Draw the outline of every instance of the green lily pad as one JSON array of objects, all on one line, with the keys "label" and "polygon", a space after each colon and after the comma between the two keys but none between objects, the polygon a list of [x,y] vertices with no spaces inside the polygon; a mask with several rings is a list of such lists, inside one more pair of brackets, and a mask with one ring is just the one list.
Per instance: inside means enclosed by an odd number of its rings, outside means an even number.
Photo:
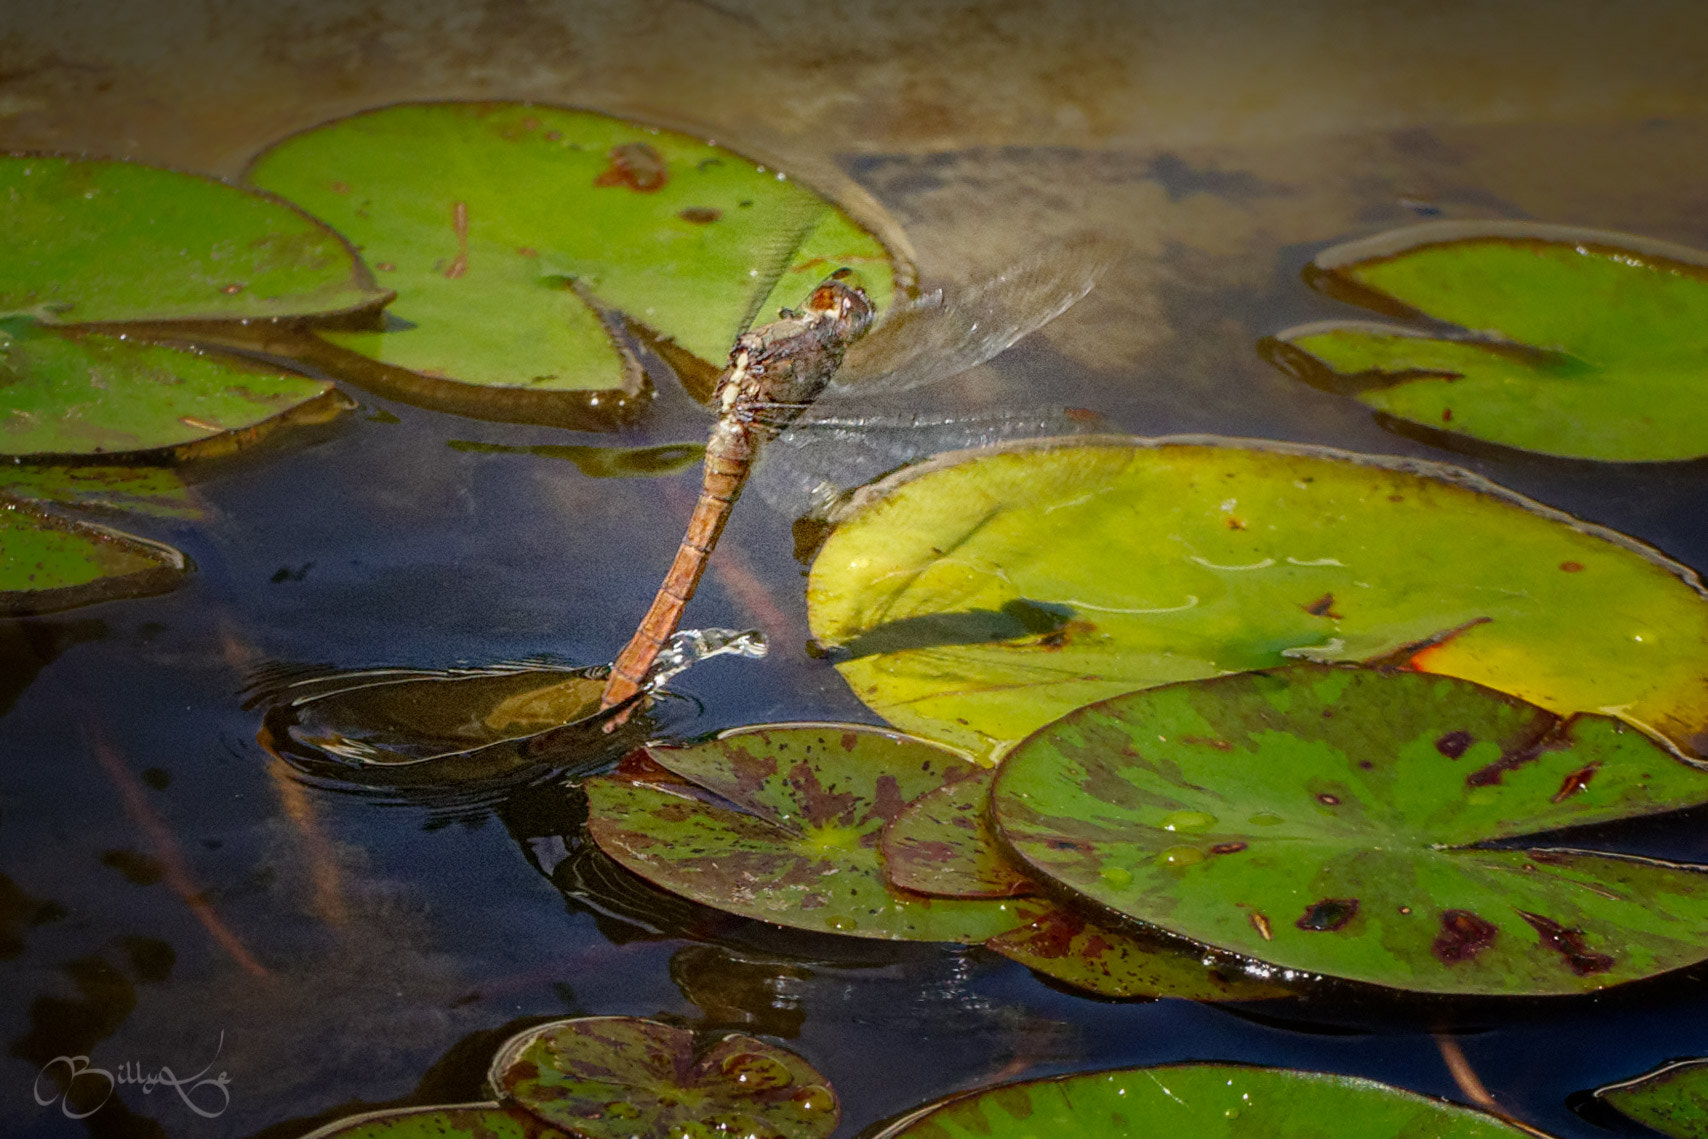
[{"label": "green lily pad", "polygon": [[39,155],[0,155],[0,231],[7,233],[7,255],[0,263],[0,316],[23,314],[49,324],[248,319],[337,314],[378,307],[387,298],[339,236],[284,202],[207,178],[124,162]]},{"label": "green lily pad", "polygon": [[[1708,757],[1708,605],[1694,574],[1645,546],[1570,518],[1454,468],[1296,446],[1196,439],[1103,438],[1039,441],[953,455],[896,474],[865,488],[820,551],[809,574],[809,615],[816,640],[858,655],[837,667],[862,701],[899,728],[986,754],[1075,708],[1134,688],[1308,660],[1393,660],[1511,692],[1559,714],[1598,710],[1619,716],[1690,754]],[[990,641],[987,616],[1020,605],[1059,616],[1045,631]]]},{"label": "green lily pad", "polygon": [[932,896],[971,898],[999,898],[1036,893],[1036,888],[997,844],[985,811],[995,772],[987,767],[923,795],[908,804],[882,832],[881,843],[885,872],[891,884],[901,889]]},{"label": "green lily pad", "polygon": [[6,414],[0,417],[0,456],[59,457],[169,451],[176,457],[201,456],[242,445],[282,422],[318,421],[337,414],[349,404],[328,382],[287,374],[228,357],[92,333],[67,335],[16,320],[0,322],[0,394]]},{"label": "green lily pad", "polygon": [[948,1097],[935,1106],[909,1115],[873,1139],[1013,1139],[1050,1135],[1104,1139],[1140,1135],[1189,1135],[1196,1139],[1319,1139],[1323,1137],[1430,1136],[1434,1139],[1494,1139],[1498,1136],[1537,1135],[1475,1110],[1355,1077],[1238,1065],[1189,1063],[1145,1068],[1128,1068],[1026,1081]]},{"label": "green lily pad", "polygon": [[1708,1059],[1692,1059],[1671,1062],[1643,1075],[1597,1089],[1593,1095],[1624,1115],[1654,1130],[1677,1139],[1701,1139],[1708,1134]]},{"label": "green lily pad", "polygon": [[829,1135],[837,1126],[841,1107],[827,1080],[798,1055],[748,1036],[733,1033],[702,1047],[689,1030],[634,1017],[598,1016],[549,1023],[510,1040],[492,1063],[492,1086],[544,1121],[591,1139],[676,1139],[681,1136],[724,1133],[756,1139],[811,1139]]},{"label": "green lily pad", "polygon": [[571,1139],[575,1137],[548,1125],[519,1108],[492,1103],[448,1106],[413,1107],[369,1112],[343,1119],[311,1133],[303,1139]]},{"label": "green lily pad", "polygon": [[1354,392],[1359,401],[1400,421],[1436,431],[1557,456],[1623,462],[1683,460],[1708,456],[1708,253],[1622,234],[1519,222],[1439,222],[1406,228],[1328,249],[1315,259],[1312,283],[1334,295],[1380,311],[1449,322],[1469,331],[1444,336],[1413,327],[1359,322],[1321,322],[1286,330],[1265,343],[1266,355],[1310,383]]},{"label": "green lily pad", "polygon": [[[752,318],[798,302],[834,267],[853,266],[876,303],[887,305],[897,281],[891,254],[880,241],[813,192],[724,148],[676,132],[561,107],[496,102],[401,105],[366,112],[287,138],[255,158],[248,179],[292,199],[355,240],[382,281],[399,293],[383,327],[324,333],[326,339],[381,363],[430,377],[499,388],[513,404],[493,418],[527,418],[525,400],[576,395],[617,415],[641,392],[641,372],[612,334],[612,324],[642,328],[667,356],[715,373]],[[413,395],[431,401],[431,390],[416,388]]]},{"label": "green lily pad", "polygon": [[1077,710],[1017,745],[1000,766],[991,809],[999,833],[1036,879],[1053,881],[1121,914],[1211,948],[1271,963],[1287,974],[1323,974],[1419,992],[1540,995],[1588,991],[1672,970],[1708,958],[1708,869],[1567,848],[1532,836],[1573,826],[1626,819],[1708,802],[1708,773],[1669,754],[1639,732],[1607,716],[1581,715],[1564,720],[1518,699],[1454,678],[1339,666],[1299,665],[1141,691]]},{"label": "green lily pad", "polygon": [[1006,902],[926,898],[886,888],[878,845],[881,829],[912,799],[974,769],[968,757],[919,739],[868,727],[820,724],[765,726],[733,730],[691,747],[648,746],[646,754],[681,781],[617,775],[588,780],[589,832],[600,848],[624,866],[662,888],[719,909],[781,925],[869,938],[977,942],[1031,919]]},{"label": "green lily pad", "polygon": [[27,464],[14,464],[0,468],[0,493],[15,499],[190,521],[206,518],[206,513],[178,473],[170,468],[147,466],[70,466]]},{"label": "green lily pad", "polygon": [[174,548],[100,525],[66,519],[35,506],[0,496],[0,615],[47,612],[100,601],[165,592],[189,570],[188,559]]}]

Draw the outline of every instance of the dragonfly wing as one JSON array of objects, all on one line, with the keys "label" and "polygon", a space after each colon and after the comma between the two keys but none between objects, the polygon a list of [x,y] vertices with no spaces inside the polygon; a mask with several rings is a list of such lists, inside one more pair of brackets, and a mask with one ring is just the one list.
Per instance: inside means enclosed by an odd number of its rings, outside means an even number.
[{"label": "dragonfly wing", "polygon": [[1050,252],[1012,265],[998,274],[946,290],[929,293],[892,312],[880,329],[850,349],[843,367],[831,383],[829,392],[867,395],[907,390],[919,384],[956,375],[988,360],[1059,315],[1085,295],[1114,260],[1114,246],[1100,239],[1086,238],[1067,242]]},{"label": "dragonfly wing", "polygon": [[842,419],[817,419],[790,429],[764,447],[750,483],[755,493],[789,517],[821,516],[846,492],[898,468],[943,452],[976,448],[1017,439],[1106,432],[1112,429],[1108,420],[1090,411],[1060,407],[958,416],[903,414]]}]

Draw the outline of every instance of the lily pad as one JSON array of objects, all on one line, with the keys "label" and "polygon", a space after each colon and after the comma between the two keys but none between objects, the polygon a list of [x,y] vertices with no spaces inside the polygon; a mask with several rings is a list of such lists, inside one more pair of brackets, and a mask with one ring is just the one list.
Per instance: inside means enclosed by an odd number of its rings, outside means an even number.
[{"label": "lily pad", "polygon": [[178,473],[170,468],[147,466],[73,466],[26,464],[14,464],[0,468],[0,493],[15,499],[190,521],[203,519],[207,514]]},{"label": "lily pad", "polygon": [[733,1033],[702,1047],[691,1031],[637,1017],[601,1016],[554,1022],[511,1039],[494,1061],[490,1080],[496,1089],[541,1119],[591,1139],[673,1139],[686,1135],[725,1133],[755,1139],[811,1139],[829,1135],[837,1126],[841,1107],[827,1080],[798,1055],[748,1036]]},{"label": "lily pad", "polygon": [[190,568],[187,557],[172,547],[92,523],[67,519],[30,504],[0,496],[0,615],[47,612],[101,601],[163,592],[173,587]]},{"label": "lily pad", "polygon": [[611,776],[588,780],[589,832],[601,849],[624,866],[662,888],[719,909],[781,925],[869,938],[977,942],[1030,919],[1003,902],[927,898],[886,888],[878,845],[881,829],[911,800],[975,769],[967,756],[912,737],[857,725],[811,724],[741,728],[689,747],[648,746],[645,754],[681,781]]},{"label": "lily pad", "polygon": [[1624,1115],[1654,1130],[1677,1139],[1701,1139],[1708,1134],[1708,1059],[1692,1059],[1671,1062],[1641,1076],[1597,1089],[1593,1095]]},{"label": "lily pad", "polygon": [[341,1120],[310,1133],[305,1139],[571,1139],[575,1137],[546,1124],[519,1108],[492,1103],[447,1106],[412,1107],[364,1113]]},{"label": "lily pad", "polygon": [[891,884],[901,889],[933,896],[969,898],[998,898],[1036,893],[1036,888],[997,844],[985,812],[995,771],[986,768],[923,795],[908,804],[882,832],[881,845],[885,871]]},{"label": "lily pad", "polygon": [[227,357],[93,333],[65,335],[22,320],[0,321],[0,387],[6,413],[0,420],[0,455],[35,458],[168,452],[174,458],[200,456],[241,446],[280,423],[320,421],[337,414],[350,404],[327,382],[284,373]]},{"label": "lily pad", "polygon": [[1099,1139],[1141,1135],[1189,1135],[1196,1139],[1317,1139],[1321,1137],[1430,1136],[1439,1139],[1479,1139],[1536,1134],[1472,1109],[1355,1077],[1238,1065],[1189,1063],[1145,1068],[1127,1068],[1026,1081],[953,1096],[884,1130],[874,1139],[1013,1139],[1057,1134]]},{"label": "lily pad", "polygon": [[1319,322],[1282,331],[1264,345],[1269,357],[1310,383],[1353,392],[1362,403],[1398,420],[1438,432],[1564,457],[1626,462],[1683,460],[1708,456],[1708,253],[1616,233],[1519,222],[1439,222],[1406,228],[1328,249],[1316,258],[1311,276],[1316,287],[1368,308],[1456,324],[1458,333],[1365,322]]},{"label": "lily pad", "polygon": [[1114,911],[1206,946],[1270,963],[1289,973],[1329,975],[1419,992],[1540,995],[1588,991],[1668,971],[1708,958],[1708,868],[1576,850],[1533,836],[1574,826],[1631,818],[1708,802],[1708,772],[1673,757],[1639,732],[1606,716],[1580,715],[1564,720],[1515,698],[1454,678],[1338,666],[1300,665],[1140,691],[1077,710],[1017,745],[1000,767],[991,805],[998,832],[1037,878],[1054,881]]},{"label": "lily pad", "polygon": [[[853,266],[877,303],[888,304],[898,272],[884,244],[812,191],[725,148],[682,134],[578,109],[496,102],[399,105],[361,113],[288,138],[259,155],[248,170],[249,181],[287,196],[352,237],[384,283],[399,293],[382,327],[326,333],[326,339],[389,366],[430,377],[498,388],[511,403],[490,408],[492,418],[526,418],[539,396],[581,395],[588,407],[621,416],[642,389],[641,373],[613,330],[633,326],[670,358],[716,373],[737,336],[757,316],[799,301],[834,267]],[[410,398],[435,399],[431,389],[416,388]]]},{"label": "lily pad", "polygon": [[[1611,531],[1584,524],[1454,468],[1291,445],[1189,438],[1153,440],[1106,437],[1039,441],[953,455],[897,473],[864,489],[815,558],[807,590],[812,631],[823,645],[883,648],[837,664],[858,697],[895,726],[983,754],[998,749],[1074,708],[1139,687],[1307,660],[1392,660],[1511,692],[1559,714],[1596,710],[1619,716],[1692,755],[1708,756],[1708,604],[1693,572]],[[1057,615],[1049,628],[987,636],[990,619],[1017,606]]]},{"label": "lily pad", "polygon": [[377,307],[388,298],[338,235],[285,202],[207,178],[125,162],[40,155],[0,155],[0,229],[7,233],[7,255],[0,264],[0,315],[29,315],[42,322],[66,324],[272,318],[346,313]]}]

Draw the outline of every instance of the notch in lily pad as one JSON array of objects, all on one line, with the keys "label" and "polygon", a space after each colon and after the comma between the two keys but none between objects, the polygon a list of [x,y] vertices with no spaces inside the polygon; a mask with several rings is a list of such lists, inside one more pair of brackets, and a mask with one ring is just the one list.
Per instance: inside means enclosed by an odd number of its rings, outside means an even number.
[{"label": "notch in lily pad", "polygon": [[1708,253],[1626,234],[1512,221],[1443,221],[1414,226],[1333,247],[1318,255],[1306,275],[1313,286],[1332,296],[1402,319],[1456,325],[1446,332],[1419,323],[1319,322],[1285,330],[1266,340],[1261,349],[1273,363],[1316,386],[1347,392],[1400,428],[1440,442],[1456,437],[1568,458],[1623,462],[1679,461],[1708,456]]},{"label": "notch in lily pad", "polygon": [[1216,950],[1271,964],[1280,977],[1323,975],[1424,993],[1539,996],[1591,991],[1688,966],[1708,957],[1708,868],[1573,848],[1552,832],[1708,804],[1708,773],[1662,749],[1636,730],[1602,715],[1555,716],[1520,700],[1452,677],[1336,666],[1300,665],[1144,690],[1079,709],[1022,741],[1003,761],[991,799],[997,831],[1036,881],[1055,883],[1126,917]]},{"label": "notch in lily pad", "polygon": [[250,182],[288,197],[356,241],[378,278],[399,296],[382,320],[321,333],[341,374],[394,396],[490,419],[610,427],[633,417],[648,394],[630,338],[649,345],[706,397],[736,337],[756,318],[800,302],[831,268],[855,267],[880,307],[912,279],[907,262],[846,211],[782,174],[723,147],[688,135],[585,110],[504,101],[384,106],[285,138],[259,155],[246,173]]}]

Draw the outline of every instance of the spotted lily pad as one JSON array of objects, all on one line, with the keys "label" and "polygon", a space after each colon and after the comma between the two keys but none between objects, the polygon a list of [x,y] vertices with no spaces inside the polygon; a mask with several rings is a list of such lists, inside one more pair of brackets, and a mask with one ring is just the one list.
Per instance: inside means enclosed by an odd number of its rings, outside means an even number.
[{"label": "spotted lily pad", "polygon": [[93,333],[65,335],[21,319],[0,322],[0,456],[54,457],[165,452],[173,457],[203,456],[242,445],[282,422],[320,422],[350,406],[331,384],[216,355]]},{"label": "spotted lily pad", "polygon": [[1674,1061],[1638,1077],[1596,1089],[1595,1096],[1626,1116],[1673,1139],[1701,1139],[1708,1134],[1708,1059]]},{"label": "spotted lily pad", "polygon": [[1205,946],[1271,963],[1291,973],[1329,975],[1420,992],[1542,995],[1593,990],[1675,969],[1708,957],[1708,868],[1576,850],[1539,834],[1708,803],[1708,773],[1671,755],[1634,729],[1605,716],[1559,717],[1509,696],[1454,678],[1338,666],[1301,665],[1140,691],[1077,710],[1017,745],[1000,767],[991,810],[1000,834],[1036,878],[1052,880],[1106,907]]},{"label": "spotted lily pad", "polygon": [[1410,326],[1336,320],[1282,331],[1264,346],[1271,358],[1311,383],[1353,392],[1361,402],[1397,420],[1440,432],[1558,456],[1611,461],[1666,461],[1708,456],[1708,253],[1622,234],[1519,222],[1437,222],[1403,229],[1330,248],[1315,259],[1312,282],[1331,294],[1384,312],[1448,322],[1468,331],[1445,334]]},{"label": "spotted lily pad", "polygon": [[544,1123],[520,1108],[491,1103],[447,1106],[412,1107],[365,1113],[343,1119],[311,1133],[303,1139],[574,1139],[570,1135]]},{"label": "spotted lily pad", "polygon": [[52,611],[105,600],[154,594],[171,588],[189,569],[188,559],[171,547],[93,523],[69,519],[36,506],[0,495],[0,615]]},{"label": "spotted lily pad", "polygon": [[826,1079],[796,1054],[745,1035],[730,1034],[710,1043],[698,1041],[692,1031],[634,1017],[599,1016],[554,1022],[512,1038],[494,1061],[490,1081],[501,1093],[542,1120],[590,1139],[674,1139],[678,1136],[727,1134],[755,1139],[813,1139],[831,1134],[838,1122],[841,1108]]},{"label": "spotted lily pad", "polygon": [[[856,655],[837,666],[858,697],[897,727],[986,754],[1081,705],[1139,687],[1284,664],[1291,659],[1368,661],[1388,658],[1509,691],[1557,713],[1605,710],[1693,754],[1708,755],[1708,605],[1695,574],[1644,546],[1541,506],[1454,468],[1280,444],[1105,437],[1028,443],[953,455],[899,473],[863,489],[815,559],[808,586],[809,617],[818,642]],[[1056,615],[1048,628],[987,636],[990,619],[1018,606]]]},{"label": "spotted lily pad", "polygon": [[679,781],[613,776],[588,780],[589,832],[602,850],[629,869],[665,889],[716,908],[781,925],[871,938],[971,942],[984,940],[1021,922],[1008,902],[926,898],[886,888],[878,845],[881,829],[907,802],[974,768],[963,754],[901,734],[851,725],[782,725],[737,729],[688,747],[649,746],[647,755]]},{"label": "spotted lily pad", "polygon": [[206,513],[178,473],[172,468],[149,466],[72,466],[29,464],[14,464],[0,468],[0,492],[14,499],[183,520],[201,520]]},{"label": "spotted lily pad", "polygon": [[1138,1135],[1189,1135],[1196,1139],[1333,1139],[1337,1137],[1430,1136],[1434,1139],[1488,1139],[1537,1134],[1468,1108],[1355,1077],[1238,1065],[1189,1063],[1146,1068],[1127,1068],[1026,1081],[952,1096],[883,1130],[875,1139],[1013,1139],[1050,1135],[1105,1139]]},{"label": "spotted lily pad", "polygon": [[247,319],[339,314],[377,307],[388,298],[338,235],[284,202],[206,178],[126,162],[39,155],[0,155],[0,230],[7,234],[7,255],[0,263],[0,316],[26,314],[42,322],[66,324]]},{"label": "spotted lily pad", "polygon": [[[678,133],[580,110],[515,103],[442,103],[388,107],[362,113],[288,138],[258,156],[247,174],[252,183],[280,192],[354,239],[382,282],[399,292],[383,326],[325,334],[337,344],[387,365],[428,377],[494,387],[485,414],[494,419],[543,415],[542,398],[579,398],[587,410],[621,417],[641,391],[640,372],[611,331],[624,323],[644,330],[669,358],[715,372],[752,318],[800,301],[831,268],[853,266],[879,305],[888,304],[895,282],[890,253],[882,243],[815,193],[727,149]],[[408,398],[467,399],[466,395],[415,386]]]},{"label": "spotted lily pad", "polygon": [[985,811],[994,772],[987,768],[925,794],[907,805],[882,832],[881,845],[886,873],[892,886],[926,895],[968,898],[996,898],[1036,893],[1035,887],[996,844]]}]

